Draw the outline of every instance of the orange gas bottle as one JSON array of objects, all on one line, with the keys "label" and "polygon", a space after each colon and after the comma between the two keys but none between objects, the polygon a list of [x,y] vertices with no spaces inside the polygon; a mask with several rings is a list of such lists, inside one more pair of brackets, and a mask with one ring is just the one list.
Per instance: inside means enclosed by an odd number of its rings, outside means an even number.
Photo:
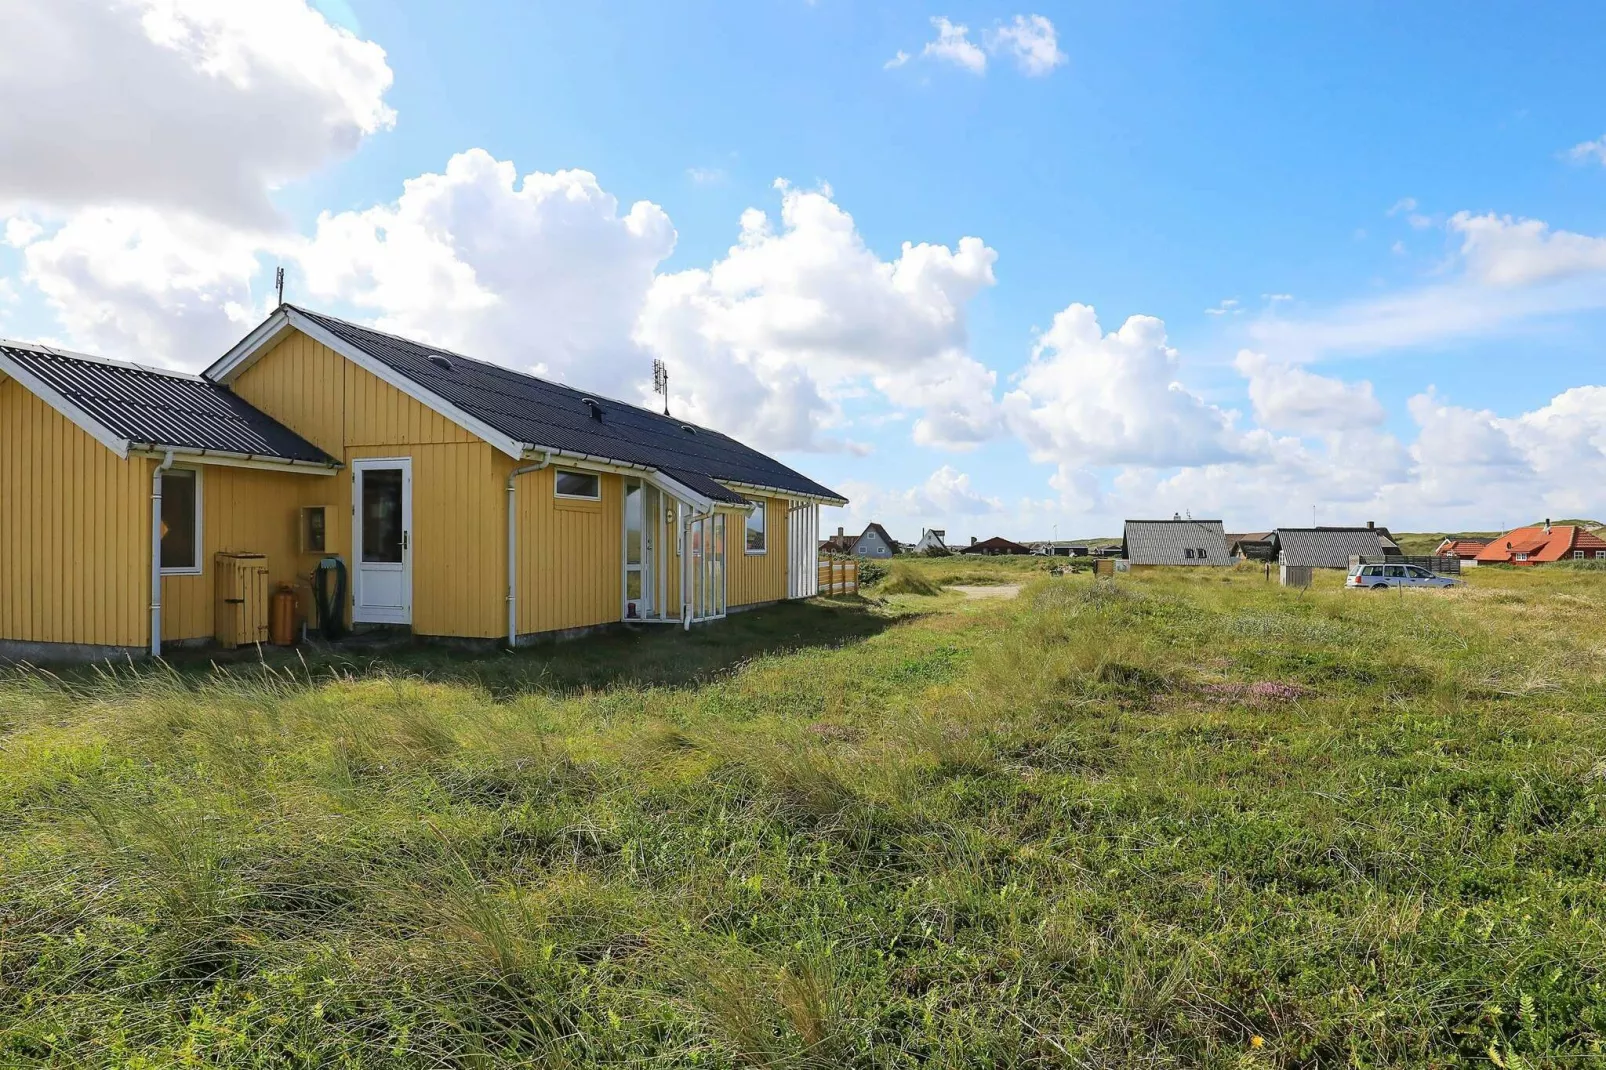
[{"label": "orange gas bottle", "polygon": [[296,597],[294,590],[287,586],[280,586],[273,595],[271,602],[269,628],[271,644],[283,646],[293,645],[295,641]]}]

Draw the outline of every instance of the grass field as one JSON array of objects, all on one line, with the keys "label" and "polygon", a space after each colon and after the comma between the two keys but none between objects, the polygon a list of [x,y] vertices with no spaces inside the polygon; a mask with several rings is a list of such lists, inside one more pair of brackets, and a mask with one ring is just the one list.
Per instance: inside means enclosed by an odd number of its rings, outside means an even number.
[{"label": "grass field", "polygon": [[[964,562],[968,574],[1029,581],[1017,600],[903,596],[776,607],[685,636],[658,631],[488,657],[408,651],[233,668],[0,677],[0,1066],[243,1067],[444,1066],[1598,1066],[1606,1036],[1606,653],[1598,633],[1606,572],[1480,569],[1453,592],[1344,593],[1330,574],[1305,594],[1266,585],[1259,570],[1053,578],[1004,563]],[[947,577],[951,560],[913,565]]]}]

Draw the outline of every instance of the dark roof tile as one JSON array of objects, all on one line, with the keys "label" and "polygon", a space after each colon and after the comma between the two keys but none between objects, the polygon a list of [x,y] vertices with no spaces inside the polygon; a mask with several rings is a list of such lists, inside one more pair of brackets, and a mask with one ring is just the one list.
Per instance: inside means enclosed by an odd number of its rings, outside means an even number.
[{"label": "dark roof tile", "polygon": [[20,369],[38,379],[116,437],[137,445],[235,454],[266,459],[336,464],[333,458],[220,385],[198,377],[92,358],[27,343],[0,342],[0,352]]}]

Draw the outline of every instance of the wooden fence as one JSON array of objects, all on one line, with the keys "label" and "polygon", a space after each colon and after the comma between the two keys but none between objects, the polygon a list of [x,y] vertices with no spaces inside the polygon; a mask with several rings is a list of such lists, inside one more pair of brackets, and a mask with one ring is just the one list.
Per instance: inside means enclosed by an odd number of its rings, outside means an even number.
[{"label": "wooden fence", "polygon": [[818,594],[825,595],[849,594],[858,592],[858,574],[857,561],[851,558],[826,557],[818,560]]}]

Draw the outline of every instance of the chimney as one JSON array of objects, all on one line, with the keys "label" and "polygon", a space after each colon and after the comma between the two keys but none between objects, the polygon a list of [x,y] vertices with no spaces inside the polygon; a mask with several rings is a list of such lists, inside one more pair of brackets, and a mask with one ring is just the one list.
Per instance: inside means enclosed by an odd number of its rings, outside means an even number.
[{"label": "chimney", "polygon": [[1375,529],[1375,522],[1368,519],[1366,526],[1369,531]]},{"label": "chimney", "polygon": [[1549,517],[1544,520],[1543,527],[1544,533],[1548,535],[1551,534],[1551,521]]},{"label": "chimney", "polygon": [[970,544],[975,545],[978,541],[976,536],[972,535],[970,538]]},{"label": "chimney", "polygon": [[845,536],[844,526],[839,526],[837,534],[838,537],[841,538]]}]

